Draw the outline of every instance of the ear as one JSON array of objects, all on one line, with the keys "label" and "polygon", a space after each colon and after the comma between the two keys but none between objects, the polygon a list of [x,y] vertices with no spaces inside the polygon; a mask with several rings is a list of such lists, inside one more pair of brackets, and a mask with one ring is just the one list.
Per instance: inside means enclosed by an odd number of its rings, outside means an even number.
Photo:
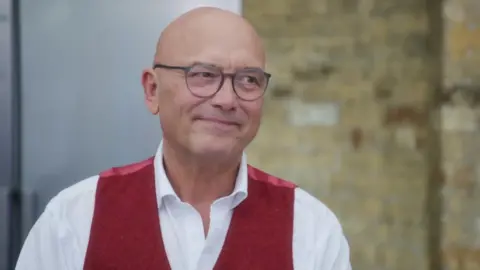
[{"label": "ear", "polygon": [[156,75],[152,69],[147,69],[142,72],[142,83],[144,90],[144,96],[147,107],[151,113],[155,115],[158,114],[159,110],[158,97],[158,86],[157,79]]}]

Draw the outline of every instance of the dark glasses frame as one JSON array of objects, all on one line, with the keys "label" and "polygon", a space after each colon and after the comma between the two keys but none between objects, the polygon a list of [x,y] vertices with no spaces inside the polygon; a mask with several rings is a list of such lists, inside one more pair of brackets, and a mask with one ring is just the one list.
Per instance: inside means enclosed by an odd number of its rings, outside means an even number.
[{"label": "dark glasses frame", "polygon": [[243,70],[245,71],[252,70],[256,71],[261,72],[265,75],[266,81],[264,88],[259,96],[251,99],[247,99],[239,95],[235,87],[235,78],[239,72],[231,73],[225,73],[220,69],[218,69],[221,76],[221,80],[216,90],[212,94],[206,95],[200,95],[193,92],[190,88],[188,81],[188,74],[193,68],[201,66],[202,67],[209,67],[209,65],[200,64],[196,64],[189,66],[174,66],[158,63],[153,64],[153,69],[159,68],[163,69],[172,70],[180,70],[184,72],[185,78],[185,82],[191,94],[197,97],[203,98],[207,98],[215,96],[220,90],[224,84],[226,78],[231,78],[232,84],[232,88],[239,99],[246,101],[253,101],[258,99],[262,97],[266,91],[267,87],[268,87],[269,81],[272,75],[258,68],[247,68]]}]

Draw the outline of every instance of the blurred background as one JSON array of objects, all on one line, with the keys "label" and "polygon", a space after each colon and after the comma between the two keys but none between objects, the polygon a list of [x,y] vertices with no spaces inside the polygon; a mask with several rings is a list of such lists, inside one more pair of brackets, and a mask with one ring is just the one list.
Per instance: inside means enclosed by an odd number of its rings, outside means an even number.
[{"label": "blurred background", "polygon": [[268,55],[268,71],[274,75],[266,96],[265,115],[260,132],[247,151],[250,163],[283,178],[294,181],[324,202],[337,214],[350,243],[353,270],[473,270],[480,268],[480,0],[245,0],[117,1],[0,0],[0,270],[12,269],[24,238],[47,202],[62,189],[103,169],[140,160],[154,153],[161,135],[156,119],[148,114],[143,104],[140,71],[151,64],[156,40],[163,27],[176,16],[199,5],[217,6],[243,14],[257,29],[264,40]]}]

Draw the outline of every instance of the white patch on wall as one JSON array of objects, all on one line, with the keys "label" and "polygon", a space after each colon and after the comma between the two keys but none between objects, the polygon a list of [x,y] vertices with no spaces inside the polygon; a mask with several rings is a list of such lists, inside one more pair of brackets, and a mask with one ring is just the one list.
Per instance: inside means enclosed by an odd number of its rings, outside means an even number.
[{"label": "white patch on wall", "polygon": [[475,223],[475,247],[480,248],[480,218],[476,218]]},{"label": "white patch on wall", "polygon": [[415,131],[413,128],[403,127],[396,129],[394,136],[397,143],[398,144],[409,149],[415,149],[416,145],[416,136]]},{"label": "white patch on wall", "polygon": [[475,112],[472,108],[465,107],[443,106],[441,110],[442,129],[448,131],[468,131],[472,132],[477,130],[477,117]]},{"label": "white patch on wall", "polygon": [[289,105],[289,111],[288,115],[290,124],[297,126],[333,126],[339,123],[339,104],[331,102],[327,103],[306,103],[299,101],[292,101]]},{"label": "white patch on wall", "polygon": [[453,1],[448,1],[444,4],[443,11],[444,15],[449,19],[452,21],[457,22],[463,22],[465,19],[465,11],[463,7],[460,3],[461,2]]}]

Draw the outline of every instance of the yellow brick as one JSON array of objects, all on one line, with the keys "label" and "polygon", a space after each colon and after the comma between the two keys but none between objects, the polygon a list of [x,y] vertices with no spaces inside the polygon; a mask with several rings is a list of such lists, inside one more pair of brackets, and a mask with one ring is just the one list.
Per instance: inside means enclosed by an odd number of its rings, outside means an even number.
[{"label": "yellow brick", "polygon": [[290,1],[285,1],[265,0],[260,2],[253,0],[243,0],[243,9],[248,11],[246,16],[250,16],[253,14],[262,16],[267,15],[286,15],[290,13]]},{"label": "yellow brick", "polygon": [[466,23],[456,23],[452,22],[448,24],[448,28],[446,38],[447,41],[446,44],[448,51],[448,55],[453,61],[458,60],[466,57],[469,50],[480,50],[480,27],[469,29],[469,25]]}]

